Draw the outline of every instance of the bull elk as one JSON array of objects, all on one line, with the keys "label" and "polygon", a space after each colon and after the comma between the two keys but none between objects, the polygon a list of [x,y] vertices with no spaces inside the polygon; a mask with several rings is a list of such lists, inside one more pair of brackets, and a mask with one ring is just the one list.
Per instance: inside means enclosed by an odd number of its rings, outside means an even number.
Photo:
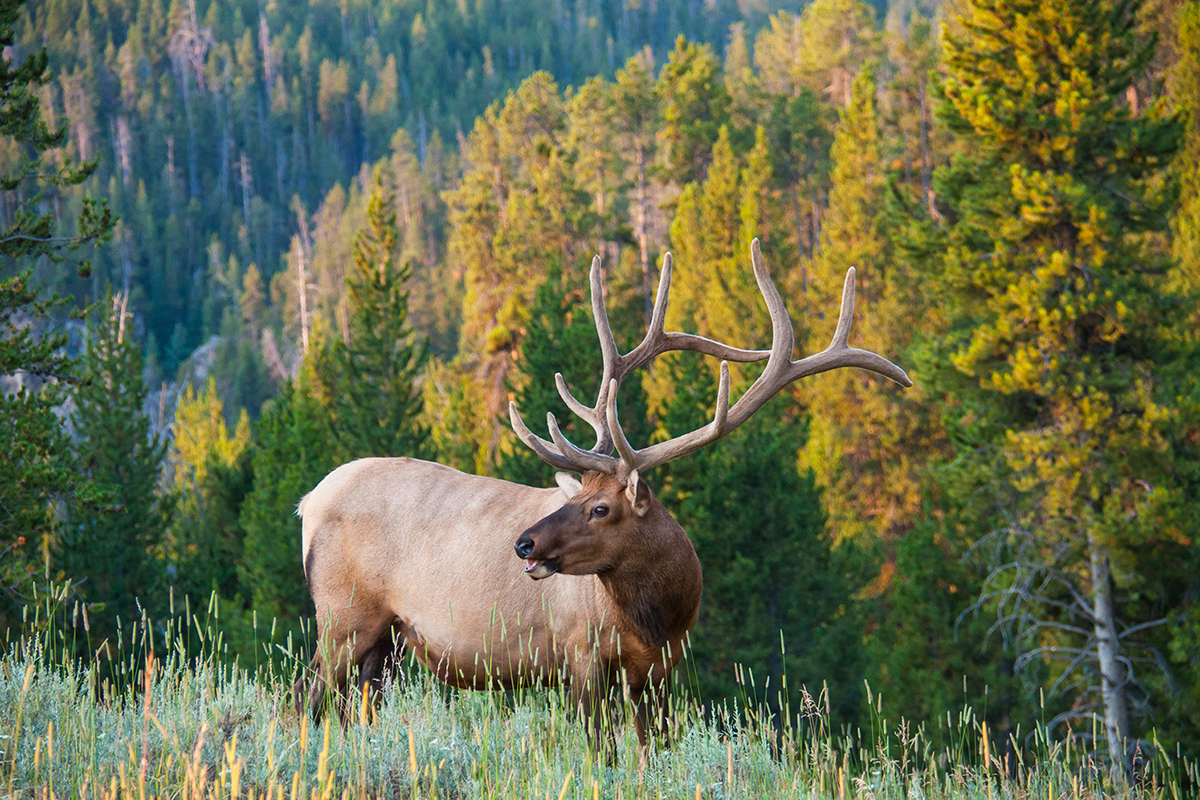
[{"label": "bull elk", "polygon": [[[597,442],[587,451],[566,440],[553,415],[547,417],[550,441],[532,434],[510,402],[510,421],[520,440],[558,470],[557,488],[534,488],[456,471],[446,466],[408,458],[367,458],[337,468],[301,501],[303,567],[316,609],[318,645],[310,670],[296,685],[297,707],[306,699],[313,714],[320,716],[326,686],[332,686],[343,721],[347,714],[346,690],[355,672],[361,696],[378,687],[405,646],[442,681],[459,688],[504,688],[563,680],[596,734],[598,704],[626,686],[634,703],[638,737],[644,745],[649,725],[649,690],[661,683],[683,654],[685,637],[697,620],[702,584],[701,565],[686,533],[652,494],[642,476],[648,470],[715,441],[745,422],[778,391],[799,378],[842,367],[863,367],[908,387],[911,383],[904,371],[879,355],[846,345],[854,309],[854,268],[847,272],[836,333],[825,351],[793,362],[793,326],[754,240],[751,251],[755,277],[770,313],[774,339],[770,350],[745,350],[695,335],[663,330],[672,270],[671,255],[665,257],[651,322],[644,340],[628,354],[619,354],[606,314],[599,256],[593,262],[590,277],[592,303],[603,359],[603,376],[594,407],[576,400],[559,373],[555,384],[568,407],[594,429]],[[616,396],[623,378],[665,352],[687,350],[722,359],[716,413],[706,427],[635,451],[618,422]],[[766,369],[733,406],[729,401],[729,362],[762,362]]]}]

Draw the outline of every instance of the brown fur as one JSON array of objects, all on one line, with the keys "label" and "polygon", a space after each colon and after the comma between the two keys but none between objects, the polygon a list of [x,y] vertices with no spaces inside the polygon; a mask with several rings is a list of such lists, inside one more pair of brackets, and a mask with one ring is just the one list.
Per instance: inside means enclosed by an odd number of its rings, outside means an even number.
[{"label": "brown fur", "polygon": [[[397,458],[356,460],[333,471],[301,503],[303,560],[317,613],[318,647],[310,674],[296,684],[297,703],[320,715],[328,685],[344,721],[350,715],[345,697],[353,674],[359,688],[378,689],[402,647],[406,646],[443,681],[462,688],[512,687],[533,682],[552,683],[564,678],[586,714],[596,723],[595,700],[612,699],[624,680],[638,706],[638,731],[644,742],[648,719],[648,690],[661,683],[682,655],[684,639],[696,620],[701,588],[700,565],[686,533],[634,475],[627,490],[614,477],[586,472],[581,493],[567,498],[577,487],[539,489],[466,474],[431,462]],[[535,581],[525,574],[513,544],[526,536],[533,545],[532,559],[555,559],[560,573]],[[590,515],[599,503],[610,509],[603,519]]]}]

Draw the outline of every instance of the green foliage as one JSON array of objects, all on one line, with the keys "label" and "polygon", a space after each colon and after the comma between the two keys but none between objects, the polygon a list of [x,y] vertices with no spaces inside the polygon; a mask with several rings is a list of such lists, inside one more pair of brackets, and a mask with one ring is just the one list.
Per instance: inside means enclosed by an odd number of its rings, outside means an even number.
[{"label": "green foliage", "polygon": [[[598,391],[601,374],[601,355],[594,328],[580,292],[568,290],[559,270],[552,269],[545,282],[538,288],[530,314],[530,323],[521,347],[521,356],[513,399],[527,425],[539,430],[548,413],[553,413],[564,434],[581,447],[588,448],[594,435],[590,427],[567,409],[556,389],[554,374],[561,372],[573,394],[582,401],[590,404]],[[513,439],[508,451],[503,453],[496,470],[497,477],[532,486],[553,485],[554,470],[523,444]]]},{"label": "green foliage", "polygon": [[315,360],[328,406],[330,432],[337,462],[368,456],[422,456],[428,434],[417,420],[423,403],[415,386],[425,361],[425,344],[416,342],[408,319],[408,294],[405,288],[412,274],[409,265],[398,267],[395,261],[398,244],[394,197],[385,196],[379,173],[368,206],[368,227],[358,230],[354,242],[354,272],[347,277],[348,315],[348,341],[336,340]]},{"label": "green foliage", "polygon": [[1017,654],[1000,633],[993,613],[976,605],[986,577],[979,567],[988,560],[968,533],[997,525],[994,506],[980,500],[978,488],[994,468],[987,448],[962,454],[952,467],[941,467],[924,480],[924,501],[910,528],[881,540],[876,548],[882,559],[878,577],[862,591],[862,608],[868,619],[869,682],[874,690],[891,699],[894,712],[910,719],[932,718],[965,704],[975,707],[981,720],[989,724],[997,749],[1008,749],[1007,739],[1027,720],[1051,721],[1070,704],[1052,692],[1035,693],[1034,688],[1047,686],[1046,671],[1036,663],[1016,674],[1014,667]]},{"label": "green foliage", "polygon": [[[861,623],[851,601],[856,579],[850,573],[850,548],[835,549],[826,530],[820,495],[810,472],[797,469],[796,452],[803,445],[807,426],[803,417],[781,415],[778,401],[716,444],[668,465],[660,499],[690,534],[704,570],[704,595],[698,623],[691,636],[694,661],[688,665],[688,682],[704,701],[755,697],[740,669],[748,670],[768,702],[786,701],[798,709],[802,686],[817,695],[825,685],[840,713],[854,714],[864,670]],[[696,358],[675,360],[670,370],[675,394],[661,421],[667,435],[678,435],[705,425],[715,407],[717,388],[711,371]]]},{"label": "green foliage", "polygon": [[166,565],[163,548],[165,534],[173,513],[173,496],[159,492],[159,476],[168,443],[154,431],[143,409],[148,391],[143,375],[141,349],[126,336],[125,306],[121,298],[111,298],[110,310],[97,311],[89,327],[79,389],[74,396],[73,426],[79,435],[74,447],[80,473],[98,493],[100,504],[70,503],[56,560],[60,574],[77,583],[78,591],[90,608],[93,644],[115,636],[119,621],[127,627],[136,623],[144,609],[153,615],[166,609]]},{"label": "green foliage", "polygon": [[771,332],[768,313],[754,278],[750,260],[750,243],[764,228],[764,196],[770,183],[770,168],[764,130],[758,130],[754,149],[745,157],[745,168],[734,152],[727,127],[722,127],[712,150],[712,162],[705,181],[687,185],[680,196],[670,235],[679,264],[672,279],[672,305],[668,308],[667,326],[676,329],[686,321],[702,335],[740,343],[765,341]]},{"label": "green foliage", "polygon": [[176,404],[170,458],[174,467],[173,488],[178,501],[167,544],[168,558],[173,570],[172,583],[180,597],[189,597],[194,604],[206,604],[211,593],[232,601],[239,593],[237,566],[243,561],[244,533],[237,518],[252,484],[249,416],[243,411],[235,432],[230,437],[224,418],[224,408],[214,380],[210,379],[203,392],[199,393],[189,384]]},{"label": "green foliage", "polygon": [[[1184,124],[1183,140],[1173,166],[1178,178],[1180,191],[1177,208],[1172,221],[1172,253],[1178,263],[1177,270],[1179,289],[1194,300],[1200,292],[1200,3],[1190,2],[1184,4],[1179,12],[1176,48],[1178,60],[1170,77],[1171,94]],[[1185,337],[1196,330],[1197,315],[1194,311],[1191,315],[1193,324],[1185,326]]]},{"label": "green foliage", "polygon": [[850,106],[855,73],[878,53],[878,36],[875,26],[875,14],[871,6],[861,0],[814,0],[802,13],[800,23],[804,46],[799,55],[795,68],[800,80],[813,91],[827,93],[833,102],[843,107]]},{"label": "green foliage", "polygon": [[[1163,257],[1144,234],[1160,231],[1172,198],[1160,179],[1179,141],[1179,125],[1156,103],[1137,114],[1117,100],[1152,53],[1135,35],[1133,3],[1003,3],[981,0],[966,6],[946,39],[946,77],[942,115],[969,147],[937,176],[939,204],[948,220],[942,261],[929,276],[950,306],[949,328],[938,345],[949,365],[932,375],[959,409],[956,426],[976,426],[993,458],[991,468],[974,475],[981,491],[973,502],[992,502],[995,535],[976,525],[968,535],[996,549],[987,602],[1025,650],[1044,655],[1054,678],[1081,670],[1083,687],[1105,684],[1104,711],[1114,749],[1121,740],[1125,700],[1113,686],[1125,681],[1108,665],[1102,682],[1095,660],[1116,658],[1105,643],[1119,633],[1114,601],[1124,627],[1154,620],[1132,617],[1146,573],[1138,561],[1190,525],[1179,504],[1189,494],[1194,450],[1178,448],[1173,431],[1189,415],[1196,382],[1176,368],[1180,354],[1164,333],[1179,320]],[[1147,638],[1120,633],[1120,650],[1146,652]],[[970,379],[964,382],[940,377],[951,367]]]},{"label": "green foliage", "polygon": [[[891,229],[895,219],[885,215],[880,126],[875,101],[876,89],[873,72],[866,68],[855,77],[850,104],[842,109],[831,151],[832,161],[830,196],[819,252],[813,260],[806,299],[811,303],[805,352],[818,352],[830,344],[836,325],[847,268],[855,267],[855,316],[850,341],[853,346],[886,354],[901,353],[913,340],[926,301],[918,294],[905,296],[902,289],[908,264],[894,264]],[[865,371],[837,370],[804,382],[801,389],[814,417],[801,462],[815,471],[838,541],[850,537],[865,545],[876,536],[894,538],[918,519],[919,479],[913,468],[926,419],[912,395],[923,392],[919,376],[915,390],[904,390]],[[914,366],[908,358],[899,358],[907,369]]]},{"label": "green foliage", "polygon": [[[14,48],[24,0],[0,0],[0,164],[0,189],[4,194],[4,214],[0,216],[0,381],[4,381],[0,397],[0,570],[0,628],[8,628],[40,577],[49,579],[50,559],[64,503],[76,494],[87,495],[86,482],[79,479],[63,422],[56,410],[67,398],[67,385],[74,380],[72,360],[63,352],[69,337],[61,331],[51,333],[68,301],[42,293],[33,278],[33,266],[41,259],[57,265],[110,236],[114,221],[103,202],[85,199],[71,230],[55,226],[55,215],[43,202],[59,199],[59,192],[82,183],[95,168],[94,161],[75,168],[68,162],[47,161],[44,154],[67,143],[67,124],[51,128],[42,112],[42,89],[53,79],[45,49],[37,49],[14,66]],[[77,263],[80,274],[87,274],[91,266],[85,258]]]},{"label": "green foliage", "polygon": [[[65,146],[68,135],[68,123],[53,127],[44,119],[40,90],[53,80],[45,47],[31,53],[14,67],[10,49],[16,40],[17,26],[25,0],[4,0],[0,5],[0,46],[5,52],[0,58],[0,136],[6,137],[12,144],[0,166],[0,190],[15,193],[18,203],[0,229],[0,256],[9,264],[45,257],[54,263],[64,261],[81,248],[110,239],[115,221],[105,202],[84,197],[74,233],[59,231],[53,211],[40,207],[43,188],[54,192],[82,184],[97,168],[97,160],[86,161],[76,168],[69,160],[59,164],[45,162],[44,152]],[[90,260],[78,262],[79,275],[86,277],[90,272]]]},{"label": "green foliage", "polygon": [[325,410],[312,392],[312,372],[306,368],[294,382],[286,384],[280,395],[267,405],[255,429],[256,447],[252,456],[253,488],[242,504],[239,523],[245,532],[244,560],[238,567],[238,580],[249,606],[265,619],[274,618],[287,629],[294,630],[301,615],[309,613],[311,606],[300,553],[301,527],[296,515],[297,503],[338,463],[329,443],[332,439]]},{"label": "green foliage", "polygon": [[[562,373],[569,389],[582,402],[591,406],[597,394],[602,373],[601,352],[594,323],[588,313],[583,294],[568,287],[557,269],[552,268],[547,280],[539,287],[531,310],[528,331],[523,341],[513,396],[522,417],[533,430],[539,430],[548,413],[552,413],[567,438],[586,450],[594,444],[594,430],[567,409],[556,388],[555,373]],[[495,472],[497,477],[531,486],[552,485],[554,470],[514,437],[503,452]],[[621,385],[619,403],[622,427],[631,442],[647,441],[650,433],[641,375],[636,373],[627,377]]]},{"label": "green foliage", "polygon": [[703,180],[706,176],[713,148],[722,127],[728,126],[731,100],[724,82],[721,78],[720,64],[710,46],[687,41],[682,35],[677,40],[668,60],[659,77],[659,91],[663,104],[663,129],[661,135],[667,145],[668,177],[681,185]]}]

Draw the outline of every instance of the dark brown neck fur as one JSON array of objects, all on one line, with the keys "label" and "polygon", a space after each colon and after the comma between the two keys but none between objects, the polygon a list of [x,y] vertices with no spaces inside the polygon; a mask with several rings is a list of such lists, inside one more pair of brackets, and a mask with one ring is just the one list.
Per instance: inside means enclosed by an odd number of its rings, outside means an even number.
[{"label": "dark brown neck fur", "polygon": [[662,648],[669,641],[683,636],[694,623],[700,599],[702,583],[701,567],[687,534],[656,500],[647,515],[646,525],[653,533],[648,534],[636,553],[630,553],[619,566],[597,576],[632,625],[634,634],[646,644]]}]

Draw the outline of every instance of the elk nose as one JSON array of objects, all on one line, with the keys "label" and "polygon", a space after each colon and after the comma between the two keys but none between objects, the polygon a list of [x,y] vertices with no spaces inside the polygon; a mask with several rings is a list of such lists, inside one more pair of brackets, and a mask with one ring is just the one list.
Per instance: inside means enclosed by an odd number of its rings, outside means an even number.
[{"label": "elk nose", "polygon": [[526,559],[531,555],[534,549],[534,542],[532,538],[524,533],[516,542],[514,547],[517,555],[521,558]]}]

